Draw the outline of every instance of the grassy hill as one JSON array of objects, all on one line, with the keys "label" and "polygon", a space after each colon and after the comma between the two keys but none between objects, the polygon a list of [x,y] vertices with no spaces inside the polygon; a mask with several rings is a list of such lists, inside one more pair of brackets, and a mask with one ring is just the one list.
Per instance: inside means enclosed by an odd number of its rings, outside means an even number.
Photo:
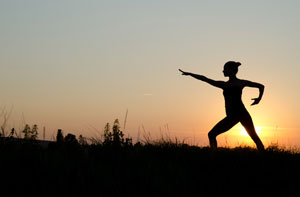
[{"label": "grassy hill", "polygon": [[0,155],[1,183],[4,192],[8,192],[12,195],[17,193],[43,196],[47,195],[84,196],[92,195],[101,196],[203,196],[293,196],[297,195],[300,175],[300,154],[272,147],[262,152],[247,147],[230,149],[222,148],[213,151],[207,147],[201,147],[189,146],[184,144],[168,143],[144,144],[138,143],[134,145],[121,146],[107,145],[88,145],[52,143],[45,149],[33,141],[0,141]]}]

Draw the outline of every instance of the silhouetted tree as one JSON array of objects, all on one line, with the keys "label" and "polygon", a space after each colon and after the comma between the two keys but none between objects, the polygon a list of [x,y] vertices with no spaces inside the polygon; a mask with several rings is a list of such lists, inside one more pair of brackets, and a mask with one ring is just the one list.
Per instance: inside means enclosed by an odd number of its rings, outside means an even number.
[{"label": "silhouetted tree", "polygon": [[31,139],[37,139],[38,135],[38,127],[35,123],[35,125],[33,125],[33,127],[31,131]]},{"label": "silhouetted tree", "polygon": [[104,131],[104,144],[110,144],[112,141],[112,133],[110,131],[110,126],[108,122],[105,126]]},{"label": "silhouetted tree", "polygon": [[64,137],[61,129],[58,129],[57,136],[56,137],[56,141],[58,144],[62,144],[64,140]]},{"label": "silhouetted tree", "polygon": [[32,130],[28,124],[26,124],[22,132],[23,134],[24,132],[24,139],[32,140],[36,140],[38,136],[38,127],[35,123],[35,125],[33,125]]},{"label": "silhouetted tree", "polygon": [[112,135],[113,139],[112,140],[114,145],[120,145],[124,143],[124,136],[123,132],[120,129],[119,121],[120,120],[116,119],[113,126],[112,131],[113,131]]}]

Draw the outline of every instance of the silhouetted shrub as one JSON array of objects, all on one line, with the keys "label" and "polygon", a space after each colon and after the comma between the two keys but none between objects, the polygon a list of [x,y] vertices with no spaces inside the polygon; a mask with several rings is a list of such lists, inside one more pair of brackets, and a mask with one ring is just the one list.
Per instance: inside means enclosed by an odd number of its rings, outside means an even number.
[{"label": "silhouetted shrub", "polygon": [[78,143],[81,145],[85,146],[88,145],[86,137],[84,137],[81,135],[79,135]]},{"label": "silhouetted shrub", "polygon": [[78,144],[78,139],[77,141],[76,136],[70,133],[66,135],[64,139],[64,143],[69,144]]},{"label": "silhouetted shrub", "polygon": [[132,144],[132,138],[124,138],[124,135],[120,128],[119,120],[117,118],[114,122],[112,129],[112,133],[110,130],[110,126],[109,123],[107,123],[104,129],[104,140],[103,145],[111,145],[116,147],[121,146],[131,146]]}]

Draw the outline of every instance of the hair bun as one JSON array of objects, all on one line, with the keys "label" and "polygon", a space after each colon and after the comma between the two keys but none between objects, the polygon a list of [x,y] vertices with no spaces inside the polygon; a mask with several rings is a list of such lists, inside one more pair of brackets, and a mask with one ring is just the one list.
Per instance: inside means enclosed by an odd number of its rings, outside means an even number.
[{"label": "hair bun", "polygon": [[236,62],[236,64],[238,67],[242,65],[241,64],[240,62]]}]

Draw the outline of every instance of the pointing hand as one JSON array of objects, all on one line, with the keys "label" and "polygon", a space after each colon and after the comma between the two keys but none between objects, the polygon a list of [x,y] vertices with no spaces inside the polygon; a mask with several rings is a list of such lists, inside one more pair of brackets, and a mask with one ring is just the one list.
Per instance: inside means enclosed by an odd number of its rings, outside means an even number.
[{"label": "pointing hand", "polygon": [[180,70],[182,69],[177,69],[181,72],[182,72],[182,75],[190,75],[190,73]]}]

